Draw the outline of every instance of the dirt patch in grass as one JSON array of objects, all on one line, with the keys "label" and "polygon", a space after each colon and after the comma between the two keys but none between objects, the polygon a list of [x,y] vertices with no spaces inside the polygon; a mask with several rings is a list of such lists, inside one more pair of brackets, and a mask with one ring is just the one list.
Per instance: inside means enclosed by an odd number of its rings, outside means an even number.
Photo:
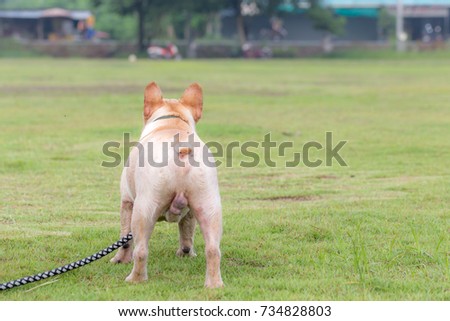
[{"label": "dirt patch in grass", "polygon": [[320,175],[315,177],[318,179],[322,179],[326,180],[333,179],[338,179],[338,177],[333,175]]},{"label": "dirt patch in grass", "polygon": [[290,196],[274,196],[272,197],[258,198],[254,200],[265,201],[281,201],[298,202],[302,202],[318,200],[319,198],[318,196],[306,195],[294,195]]}]

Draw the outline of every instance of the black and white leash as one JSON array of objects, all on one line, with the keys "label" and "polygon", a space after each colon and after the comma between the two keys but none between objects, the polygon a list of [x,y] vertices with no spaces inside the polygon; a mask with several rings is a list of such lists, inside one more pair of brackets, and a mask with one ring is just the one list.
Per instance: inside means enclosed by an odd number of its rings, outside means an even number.
[{"label": "black and white leash", "polygon": [[131,233],[123,237],[119,240],[108,247],[90,256],[85,258],[63,266],[44,272],[35,275],[29,276],[15,280],[0,284],[0,291],[7,290],[16,287],[24,285],[30,283],[42,280],[56,275],[59,275],[78,268],[84,266],[105,256],[128,243],[133,237]]}]

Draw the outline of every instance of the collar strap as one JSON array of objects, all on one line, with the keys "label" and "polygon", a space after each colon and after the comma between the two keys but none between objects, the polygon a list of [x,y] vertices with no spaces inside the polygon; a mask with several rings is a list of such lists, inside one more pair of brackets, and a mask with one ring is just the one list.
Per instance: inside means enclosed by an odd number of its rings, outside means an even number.
[{"label": "collar strap", "polygon": [[183,121],[187,123],[189,123],[186,120],[177,115],[167,115],[159,117],[152,121],[152,122],[156,122],[156,121],[165,119],[178,118]]}]

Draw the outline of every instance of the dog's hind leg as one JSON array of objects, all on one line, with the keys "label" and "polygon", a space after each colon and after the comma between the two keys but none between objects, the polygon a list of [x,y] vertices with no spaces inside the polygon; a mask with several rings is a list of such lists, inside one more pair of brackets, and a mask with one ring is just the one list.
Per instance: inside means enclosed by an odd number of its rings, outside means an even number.
[{"label": "dog's hind leg", "polygon": [[131,229],[135,243],[135,247],[133,253],[134,265],[130,274],[126,279],[127,282],[141,282],[147,280],[147,269],[148,247],[148,243],[158,218],[157,214],[161,212],[161,208],[157,204],[153,204],[147,200],[153,197],[137,197],[134,203],[131,224]]},{"label": "dog's hind leg", "polygon": [[221,254],[220,249],[220,243],[222,232],[222,215],[220,201],[211,203],[205,202],[198,202],[200,203],[193,202],[194,215],[198,222],[205,241],[205,250],[207,267],[206,268],[206,276],[205,287],[210,288],[218,288],[223,286],[220,269]]},{"label": "dog's hind leg", "polygon": [[[121,224],[121,231],[120,236],[123,237],[131,232],[131,220],[133,208],[133,202],[129,201],[122,200],[120,212],[121,220],[120,218]],[[131,262],[132,258],[132,244],[133,240],[130,240],[129,242],[119,249],[117,253],[110,261],[113,263],[127,263]]]},{"label": "dog's hind leg", "polygon": [[181,220],[178,224],[179,226],[179,236],[180,248],[177,250],[176,255],[181,257],[182,256],[186,256],[195,257],[196,255],[194,248],[194,236],[196,224],[196,221],[191,211],[189,211]]}]

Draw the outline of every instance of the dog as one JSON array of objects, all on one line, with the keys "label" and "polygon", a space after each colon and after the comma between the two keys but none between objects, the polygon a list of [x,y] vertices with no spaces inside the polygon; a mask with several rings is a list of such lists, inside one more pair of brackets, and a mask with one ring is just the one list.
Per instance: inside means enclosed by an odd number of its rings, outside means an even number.
[{"label": "dog", "polygon": [[[139,282],[146,281],[148,277],[147,270],[148,246],[150,237],[157,221],[162,220],[179,223],[179,246],[176,256],[196,256],[194,249],[194,233],[198,221],[205,243],[206,267],[205,287],[210,288],[223,287],[220,269],[221,252],[220,245],[222,234],[222,211],[216,167],[207,165],[203,160],[212,158],[210,151],[196,134],[195,127],[202,115],[203,103],[202,87],[195,83],[190,85],[184,92],[180,99],[164,99],[161,91],[157,84],[153,82],[146,86],[144,96],[144,108],[143,112],[144,126],[138,145],[131,150],[127,163],[122,172],[120,188],[121,194],[121,204],[120,217],[122,238],[131,232],[134,239],[121,248],[110,262],[117,263],[128,263],[134,260],[133,269],[126,279],[127,282]],[[168,164],[163,163],[165,157]]]}]

